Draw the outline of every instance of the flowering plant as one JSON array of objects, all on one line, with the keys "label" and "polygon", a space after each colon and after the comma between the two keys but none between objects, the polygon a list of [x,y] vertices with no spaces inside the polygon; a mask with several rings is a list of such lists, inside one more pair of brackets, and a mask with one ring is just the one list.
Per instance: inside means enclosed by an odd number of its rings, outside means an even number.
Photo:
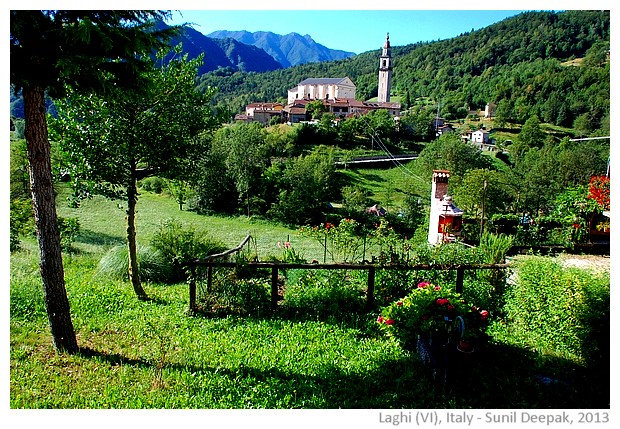
[{"label": "flowering plant", "polygon": [[474,339],[484,334],[489,313],[465,302],[460,294],[445,288],[426,282],[421,282],[410,294],[386,307],[382,311],[377,320],[382,330],[399,341],[406,348],[414,348],[419,334],[433,341],[447,342],[457,335],[459,339],[465,332],[468,339]]},{"label": "flowering plant", "polygon": [[364,237],[365,233],[363,225],[354,219],[345,218],[341,220],[338,225],[328,222],[312,227],[302,227],[298,229],[298,233],[303,236],[310,237],[319,242],[324,248],[325,257],[329,256],[333,262],[342,263],[351,263],[357,261],[362,258],[364,254],[365,244]]},{"label": "flowering plant", "polygon": [[589,184],[588,197],[590,199],[592,199],[597,202],[601,210],[610,210],[610,181],[609,177],[603,176],[592,176]]},{"label": "flowering plant", "polygon": [[282,243],[281,242],[277,242],[278,249],[282,249],[282,254],[279,259],[281,262],[292,263],[305,263],[306,261],[301,252],[299,252],[294,249],[289,241],[287,241]]}]

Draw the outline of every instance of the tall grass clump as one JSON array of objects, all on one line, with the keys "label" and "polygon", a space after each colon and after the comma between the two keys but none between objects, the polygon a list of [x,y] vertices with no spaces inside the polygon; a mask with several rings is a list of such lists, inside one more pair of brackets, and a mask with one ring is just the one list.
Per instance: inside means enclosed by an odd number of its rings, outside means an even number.
[{"label": "tall grass clump", "polygon": [[[464,291],[465,298],[487,309],[501,309],[504,304],[504,298],[507,278],[509,274],[508,270],[504,269],[489,269],[473,272],[474,276],[468,281]],[[486,232],[482,236],[477,251],[479,263],[488,264],[505,264],[506,256],[513,244],[513,238],[505,234],[493,234]]]},{"label": "tall grass clump", "polygon": [[538,257],[530,257],[519,263],[517,281],[507,290],[504,310],[505,316],[504,325],[496,333],[509,343],[534,349],[542,353],[591,364],[607,356],[609,347],[610,285],[609,273],[599,273],[573,268],[565,268],[553,261]]},{"label": "tall grass clump", "polygon": [[[169,282],[173,277],[172,265],[164,256],[161,252],[151,246],[137,245],[137,254],[139,273],[141,279],[153,282]],[[110,249],[101,259],[98,265],[97,271],[97,275],[119,280],[128,280],[128,249],[126,245],[119,245]]]}]

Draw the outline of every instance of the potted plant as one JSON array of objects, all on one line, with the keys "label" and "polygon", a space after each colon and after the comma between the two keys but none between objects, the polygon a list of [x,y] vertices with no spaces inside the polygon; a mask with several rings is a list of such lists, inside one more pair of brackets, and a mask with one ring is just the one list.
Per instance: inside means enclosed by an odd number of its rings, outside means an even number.
[{"label": "potted plant", "polygon": [[[382,309],[377,321],[386,334],[396,339],[405,348],[410,350],[419,349],[419,341],[427,343],[431,351],[436,351],[441,347],[451,345],[458,346],[461,340],[472,343],[483,336],[488,315],[488,311],[479,309],[465,302],[461,295],[449,289],[426,282],[420,282],[412,292],[403,298]],[[467,344],[462,344],[462,349],[470,350]]]}]

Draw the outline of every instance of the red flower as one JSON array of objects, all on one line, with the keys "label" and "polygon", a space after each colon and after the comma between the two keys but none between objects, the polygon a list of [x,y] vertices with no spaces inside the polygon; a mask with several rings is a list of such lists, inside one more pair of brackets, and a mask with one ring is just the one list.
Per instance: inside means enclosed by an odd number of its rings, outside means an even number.
[{"label": "red flower", "polygon": [[435,285],[434,290],[438,291],[441,290],[441,286],[436,286]]},{"label": "red flower", "polygon": [[379,316],[377,319],[377,323],[383,323],[384,321],[384,320],[383,316]]},{"label": "red flower", "polygon": [[431,284],[428,282],[420,282],[419,284],[418,282],[417,288],[421,289],[424,288],[428,287]]},{"label": "red flower", "polygon": [[588,198],[595,200],[603,210],[609,210],[610,206],[610,179],[605,176],[593,176],[590,181],[589,191]]},{"label": "red flower", "polygon": [[401,301],[399,301],[395,304],[398,306],[402,306],[403,304],[403,302]]},{"label": "red flower", "polygon": [[327,224],[326,222],[325,229],[327,230],[333,227],[333,225],[332,224],[328,222]]},{"label": "red flower", "polygon": [[435,304],[439,306],[443,306],[449,304],[449,300],[445,298],[438,298],[437,300],[436,298]]},{"label": "red flower", "polygon": [[573,228],[578,229],[580,228],[580,224],[578,223],[574,223],[573,226]]},{"label": "red flower", "polygon": [[454,306],[452,304],[448,304],[447,309],[450,311],[454,310]]},{"label": "red flower", "polygon": [[481,319],[482,320],[486,320],[488,318],[489,314],[490,313],[486,310],[482,310],[479,312]]},{"label": "red flower", "polygon": [[385,324],[388,325],[392,325],[394,324],[394,320],[390,318],[386,320],[385,319]]}]

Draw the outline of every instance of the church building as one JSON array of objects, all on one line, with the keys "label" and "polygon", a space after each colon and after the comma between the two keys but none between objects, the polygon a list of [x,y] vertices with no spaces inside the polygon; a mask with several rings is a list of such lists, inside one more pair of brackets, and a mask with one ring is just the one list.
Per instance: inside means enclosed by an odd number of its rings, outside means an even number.
[{"label": "church building", "polygon": [[299,83],[297,87],[288,90],[288,104],[291,104],[300,99],[319,100],[323,100],[341,98],[355,98],[356,92],[356,86],[347,76],[343,78],[308,78]]}]

